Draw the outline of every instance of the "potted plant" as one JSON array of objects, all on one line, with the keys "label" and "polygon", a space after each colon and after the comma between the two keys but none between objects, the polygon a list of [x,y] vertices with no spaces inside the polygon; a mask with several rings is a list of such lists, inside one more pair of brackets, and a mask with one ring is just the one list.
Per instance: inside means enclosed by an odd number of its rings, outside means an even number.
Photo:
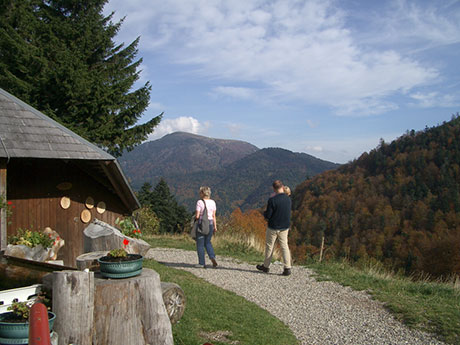
[{"label": "potted plant", "polygon": [[56,241],[61,239],[59,237],[56,239],[50,234],[40,231],[36,231],[28,229],[18,229],[17,233],[8,238],[8,245],[5,253],[6,255],[15,256],[38,261],[46,261],[54,254],[52,248]]},{"label": "potted plant", "polygon": [[[126,278],[135,276],[140,274],[142,270],[143,256],[139,254],[129,254],[124,248],[120,248],[111,250],[107,255],[100,258],[98,260],[100,267],[100,271],[102,276],[108,278]],[[126,247],[129,243],[129,240],[125,238],[122,244]]]},{"label": "potted plant", "polygon": [[[31,307],[35,301],[28,300],[30,301],[15,302],[7,309],[10,311],[0,314],[0,344],[27,344],[29,335],[29,313]],[[50,332],[52,331],[54,322],[56,315],[52,312],[48,311],[48,320]]]}]

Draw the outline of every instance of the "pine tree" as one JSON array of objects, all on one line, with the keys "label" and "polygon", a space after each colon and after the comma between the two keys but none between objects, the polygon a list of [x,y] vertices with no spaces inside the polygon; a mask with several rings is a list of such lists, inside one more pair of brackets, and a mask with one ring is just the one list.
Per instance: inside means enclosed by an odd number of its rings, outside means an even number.
[{"label": "pine tree", "polygon": [[175,198],[171,193],[169,187],[164,179],[161,179],[152,191],[149,183],[144,184],[138,194],[138,198],[143,206],[149,206],[151,209],[157,216],[160,220],[160,232],[167,233],[173,233],[182,232],[184,228],[191,216],[183,206],[179,205]]},{"label": "pine tree", "polygon": [[102,12],[107,0],[0,0],[0,86],[6,90],[64,125],[73,131],[117,156],[144,141],[161,119],[162,113],[143,125],[136,125],[149,103],[151,87],[149,81],[137,90],[132,90],[133,85],[140,78],[138,68],[143,59],[136,60],[139,37],[125,47],[124,44],[116,45],[113,41],[123,21],[116,23],[111,22],[112,14],[104,18]]}]

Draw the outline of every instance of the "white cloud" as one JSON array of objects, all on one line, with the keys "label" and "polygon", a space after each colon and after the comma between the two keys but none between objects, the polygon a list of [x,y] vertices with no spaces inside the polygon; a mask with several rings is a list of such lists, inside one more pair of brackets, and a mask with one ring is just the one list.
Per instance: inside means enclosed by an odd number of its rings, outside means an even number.
[{"label": "white cloud", "polygon": [[[139,0],[135,1],[111,0],[108,7],[117,10],[120,16],[127,15],[121,34],[136,37],[141,34],[141,47],[155,54],[166,56],[169,62],[190,66],[199,78],[216,79],[231,83],[233,87],[219,87],[212,89],[215,93],[232,97],[255,100],[272,99],[279,103],[288,100],[299,100],[303,102],[329,106],[341,115],[364,115],[381,113],[398,107],[387,99],[396,94],[403,93],[431,83],[439,77],[439,71],[395,50],[384,49],[374,44],[364,45],[346,25],[348,10],[336,7],[341,3],[329,0],[287,1],[243,0],[217,1],[197,0],[191,1],[175,0],[163,1]],[[434,10],[435,5],[422,10],[411,2],[398,0],[381,15],[382,21],[391,20],[392,16],[398,17],[385,27],[389,34],[413,37],[431,42],[439,40],[445,43],[455,42],[459,37],[458,21],[442,22],[443,16]],[[239,87],[238,83],[258,83],[258,90]],[[399,30],[407,20],[413,26],[413,30]],[[457,39],[448,39],[454,34]],[[388,9],[399,10],[394,13]]]},{"label": "white cloud", "polygon": [[369,19],[369,13],[366,14],[368,18],[368,22],[371,26],[366,30],[370,39],[379,44],[403,45],[410,49],[416,48],[418,50],[436,47],[437,46],[453,44],[460,42],[460,8],[458,0],[441,2],[429,1],[424,2],[404,0],[394,0],[387,3],[388,6],[384,7],[384,12],[376,13]]},{"label": "white cloud", "polygon": [[242,99],[252,99],[257,97],[254,90],[249,88],[237,87],[226,87],[220,86],[222,87],[217,87],[213,89],[213,92],[218,95],[230,96],[230,97]]},{"label": "white cloud", "polygon": [[410,94],[410,97],[417,102],[412,105],[423,108],[440,107],[450,107],[459,106],[460,100],[458,96],[447,94],[442,94],[434,91],[426,93],[418,92]]},{"label": "white cloud", "polygon": [[195,134],[201,134],[205,132],[207,128],[209,128],[210,124],[206,122],[205,123],[201,123],[196,119],[192,117],[178,117],[180,118],[168,119],[163,119],[160,123],[149,136],[147,141],[155,140],[160,138],[167,134],[169,134],[178,131],[187,132]]}]

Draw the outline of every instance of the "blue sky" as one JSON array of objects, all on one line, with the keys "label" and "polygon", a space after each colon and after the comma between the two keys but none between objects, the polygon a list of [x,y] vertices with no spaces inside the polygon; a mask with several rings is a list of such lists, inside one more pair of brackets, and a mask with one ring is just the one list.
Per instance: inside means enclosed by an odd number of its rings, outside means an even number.
[{"label": "blue sky", "polygon": [[345,1],[313,0],[298,1],[288,0],[110,0],[105,8],[105,14],[115,11],[114,20],[125,17],[116,41],[128,44],[140,36],[139,57],[143,58],[140,86],[148,80],[152,84],[151,103],[140,122],[146,121],[164,111],[164,118],[150,138],[154,140],[174,131],[186,131],[215,138],[244,140],[260,147],[280,147],[339,163],[345,163],[376,147],[382,137],[388,143],[410,130],[422,130],[450,120],[460,109],[460,0],[396,0],[392,1],[350,0]]}]

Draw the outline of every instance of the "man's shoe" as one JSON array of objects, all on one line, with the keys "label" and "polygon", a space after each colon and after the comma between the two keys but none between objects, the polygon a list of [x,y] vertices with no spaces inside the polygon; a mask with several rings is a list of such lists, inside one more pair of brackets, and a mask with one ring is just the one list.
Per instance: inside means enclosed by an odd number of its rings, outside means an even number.
[{"label": "man's shoe", "polygon": [[197,264],[193,267],[198,268],[206,268],[205,265]]},{"label": "man's shoe", "polygon": [[284,268],[284,270],[282,274],[283,276],[287,276],[291,275],[291,269],[289,268]]},{"label": "man's shoe", "polygon": [[256,265],[256,268],[261,271],[265,273],[268,273],[269,272],[269,268],[268,268],[263,265]]},{"label": "man's shoe", "polygon": [[211,259],[213,267],[213,268],[217,268],[218,264],[216,260],[215,259]]}]

